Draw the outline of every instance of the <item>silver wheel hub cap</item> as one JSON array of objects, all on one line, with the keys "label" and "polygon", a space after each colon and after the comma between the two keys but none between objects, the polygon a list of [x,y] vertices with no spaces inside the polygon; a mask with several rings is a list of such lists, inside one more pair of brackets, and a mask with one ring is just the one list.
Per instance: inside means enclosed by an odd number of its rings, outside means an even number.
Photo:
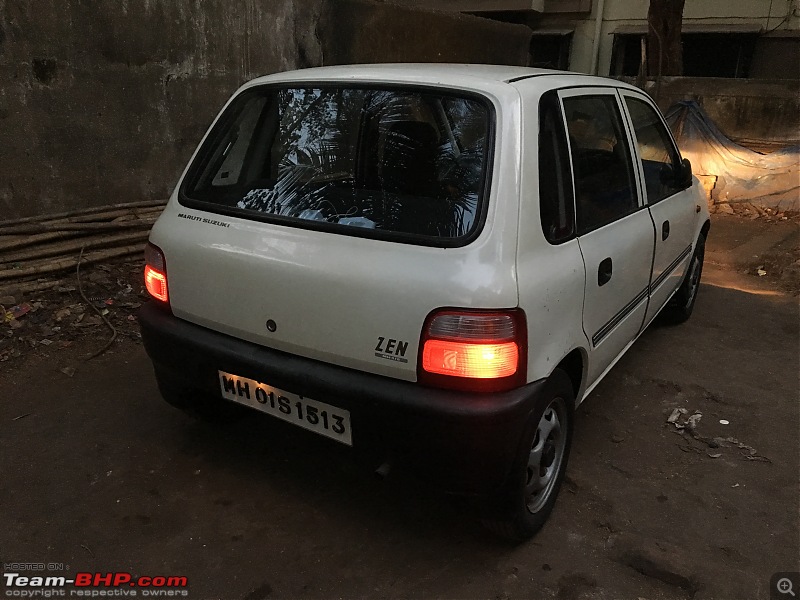
[{"label": "silver wheel hub cap", "polygon": [[698,257],[694,257],[691,266],[691,270],[689,274],[689,290],[687,306],[692,302],[699,286],[700,260]]},{"label": "silver wheel hub cap", "polygon": [[525,489],[527,509],[532,513],[538,512],[546,503],[553,491],[563,459],[566,442],[566,433],[563,429],[565,414],[564,401],[559,398],[553,400],[544,412],[537,426],[528,460]]}]

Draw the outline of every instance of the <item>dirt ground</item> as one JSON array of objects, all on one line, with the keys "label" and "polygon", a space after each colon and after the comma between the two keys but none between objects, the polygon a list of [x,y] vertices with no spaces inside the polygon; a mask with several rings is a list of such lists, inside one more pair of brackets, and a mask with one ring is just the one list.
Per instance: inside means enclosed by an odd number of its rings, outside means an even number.
[{"label": "dirt ground", "polygon": [[[703,284],[692,320],[682,326],[652,326],[577,411],[575,443],[564,488],[548,524],[531,542],[515,547],[496,540],[476,523],[468,505],[431,491],[404,476],[382,480],[356,467],[344,449],[261,415],[226,429],[196,423],[160,401],[149,363],[128,317],[138,300],[136,267],[119,267],[117,294],[129,275],[133,288],[118,298],[106,288],[98,297],[122,332],[110,350],[88,362],[82,359],[103,346],[110,333],[102,324],[75,328],[80,300],[71,289],[37,299],[42,305],[18,321],[40,314],[38,323],[0,328],[0,506],[0,552],[3,562],[63,562],[64,575],[78,571],[129,571],[141,575],[185,575],[191,599],[367,598],[749,599],[770,597],[769,576],[778,571],[800,571],[799,406],[798,222],[794,220],[776,222],[715,215],[708,244]],[[665,422],[676,407],[703,414],[692,436]],[[58,311],[70,307],[49,345],[37,342]]]}]

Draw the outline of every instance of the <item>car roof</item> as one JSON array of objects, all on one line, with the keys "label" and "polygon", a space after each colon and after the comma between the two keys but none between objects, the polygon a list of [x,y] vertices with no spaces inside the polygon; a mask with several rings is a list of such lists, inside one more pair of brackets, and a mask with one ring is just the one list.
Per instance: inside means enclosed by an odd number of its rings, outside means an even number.
[{"label": "car roof", "polygon": [[494,88],[503,84],[513,84],[522,81],[541,83],[543,88],[575,86],[600,85],[631,88],[629,85],[617,80],[586,75],[573,72],[515,66],[475,64],[421,63],[387,63],[383,64],[365,64],[317,67],[273,74],[253,80],[251,85],[305,81],[328,82],[334,81],[349,82],[391,82],[449,86],[480,90]]}]

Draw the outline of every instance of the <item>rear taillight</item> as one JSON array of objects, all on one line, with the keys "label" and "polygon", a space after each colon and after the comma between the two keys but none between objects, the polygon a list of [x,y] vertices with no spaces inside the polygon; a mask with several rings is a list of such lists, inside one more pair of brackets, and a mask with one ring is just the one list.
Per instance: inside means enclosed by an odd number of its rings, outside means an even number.
[{"label": "rear taillight", "polygon": [[433,312],[428,318],[422,333],[420,358],[418,368],[418,378],[421,383],[446,388],[475,391],[500,391],[523,385],[526,377],[527,331],[524,313],[518,309],[503,311],[479,311],[446,309]]},{"label": "rear taillight", "polygon": [[144,275],[145,285],[148,292],[153,298],[168,305],[169,300],[167,280],[166,263],[163,252],[155,245],[148,243],[145,249],[145,262]]}]

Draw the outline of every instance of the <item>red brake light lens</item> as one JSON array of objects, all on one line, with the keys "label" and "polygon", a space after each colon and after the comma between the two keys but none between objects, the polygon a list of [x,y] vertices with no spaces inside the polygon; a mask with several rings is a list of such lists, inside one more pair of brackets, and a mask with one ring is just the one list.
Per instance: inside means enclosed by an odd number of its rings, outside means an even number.
[{"label": "red brake light lens", "polygon": [[165,259],[162,251],[154,245],[148,243],[145,249],[145,267],[144,272],[145,286],[149,294],[154,298],[162,302],[167,303],[169,298],[168,293],[166,268]]},{"label": "red brake light lens", "polygon": [[429,339],[425,342],[422,361],[423,369],[428,372],[452,376],[485,379],[491,379],[511,376],[518,370],[519,350],[516,342],[509,342],[498,344],[469,343]]},{"label": "red brake light lens", "polygon": [[452,310],[439,311],[429,316],[423,334],[419,370],[419,381],[441,387],[478,391],[497,391],[525,384],[526,368],[526,326],[523,312],[517,309],[503,312],[458,311]]},{"label": "red brake light lens", "polygon": [[156,299],[164,302],[168,302],[167,282],[165,274],[158,271],[149,265],[145,265],[145,282],[147,291]]}]

